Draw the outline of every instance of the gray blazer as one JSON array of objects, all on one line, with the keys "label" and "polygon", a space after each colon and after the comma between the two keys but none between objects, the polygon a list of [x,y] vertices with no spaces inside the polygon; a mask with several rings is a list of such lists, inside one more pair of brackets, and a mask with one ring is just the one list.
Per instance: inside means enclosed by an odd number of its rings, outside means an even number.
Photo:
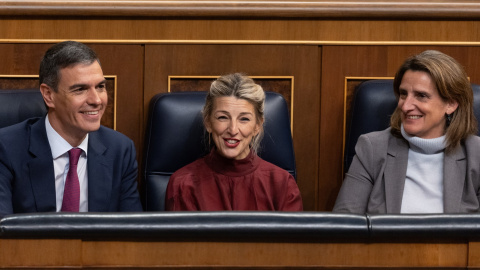
[{"label": "gray blazer", "polygon": [[[333,210],[335,212],[383,214],[382,213],[396,214],[400,213],[407,168],[409,144],[406,140],[393,136],[389,128],[382,131],[374,132],[360,136],[355,148],[356,154],[342,185]],[[475,212],[479,211],[480,165],[480,136],[470,136],[450,153],[444,155],[444,213],[456,213]]]}]

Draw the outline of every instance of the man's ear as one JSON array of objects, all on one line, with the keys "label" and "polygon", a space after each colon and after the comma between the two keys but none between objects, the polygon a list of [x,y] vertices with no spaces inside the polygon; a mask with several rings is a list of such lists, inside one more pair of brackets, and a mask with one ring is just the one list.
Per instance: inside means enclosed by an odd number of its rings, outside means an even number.
[{"label": "man's ear", "polygon": [[54,90],[49,86],[44,83],[43,82],[40,86],[40,91],[43,97],[44,101],[49,108],[54,108]]}]

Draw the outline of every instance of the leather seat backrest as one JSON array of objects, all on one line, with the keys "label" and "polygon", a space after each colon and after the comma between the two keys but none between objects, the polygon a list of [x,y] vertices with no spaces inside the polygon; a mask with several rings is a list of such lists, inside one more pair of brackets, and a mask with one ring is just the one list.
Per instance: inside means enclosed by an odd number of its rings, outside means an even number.
[{"label": "leather seat backrest", "polygon": [[44,101],[39,89],[20,89],[16,90],[0,90],[0,128],[12,125],[33,117],[40,117],[45,115],[47,111]]}]

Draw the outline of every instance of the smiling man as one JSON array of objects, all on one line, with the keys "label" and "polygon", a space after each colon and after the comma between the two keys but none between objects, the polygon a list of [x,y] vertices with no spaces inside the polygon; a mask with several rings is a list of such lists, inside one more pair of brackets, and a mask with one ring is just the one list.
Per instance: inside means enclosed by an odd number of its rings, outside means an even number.
[{"label": "smiling man", "polygon": [[0,129],[0,215],[16,213],[65,211],[72,212],[93,212],[142,211],[136,181],[138,172],[135,149],[132,141],[125,136],[111,129],[101,126],[100,122],[108,102],[106,83],[100,63],[94,51],[82,43],[71,41],[67,41],[55,45],[46,52],[41,62],[39,75],[40,87],[48,112],[46,116],[39,118],[33,118],[12,126]]}]

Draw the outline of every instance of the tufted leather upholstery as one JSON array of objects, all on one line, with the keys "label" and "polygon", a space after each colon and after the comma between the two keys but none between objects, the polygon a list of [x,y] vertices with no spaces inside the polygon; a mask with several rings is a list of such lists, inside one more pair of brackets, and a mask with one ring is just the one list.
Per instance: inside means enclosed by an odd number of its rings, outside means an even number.
[{"label": "tufted leather upholstery", "polygon": [[[205,102],[206,92],[178,92],[174,93],[160,94],[153,97],[150,104],[150,111],[145,141],[144,175],[145,191],[144,198],[146,211],[160,211],[164,210],[165,193],[169,177],[177,170],[203,156],[209,152],[209,142],[205,140],[207,136],[203,124],[201,111]],[[264,159],[286,170],[296,178],[296,171],[294,153],[287,105],[284,99],[280,94],[266,91],[264,136],[259,154]]]},{"label": "tufted leather upholstery", "polygon": [[[389,125],[390,117],[398,104],[393,91],[393,80],[370,80],[362,83],[356,89],[351,109],[351,119],[349,131],[347,133],[345,141],[344,171],[347,172],[355,154],[355,146],[360,135],[375,131],[385,130]],[[472,88],[474,96],[474,113],[477,119],[480,120],[480,85],[472,84]]]},{"label": "tufted leather upholstery", "polygon": [[18,123],[29,118],[42,116],[46,114],[47,110],[39,89],[20,89],[18,90],[0,90],[0,128]]}]

